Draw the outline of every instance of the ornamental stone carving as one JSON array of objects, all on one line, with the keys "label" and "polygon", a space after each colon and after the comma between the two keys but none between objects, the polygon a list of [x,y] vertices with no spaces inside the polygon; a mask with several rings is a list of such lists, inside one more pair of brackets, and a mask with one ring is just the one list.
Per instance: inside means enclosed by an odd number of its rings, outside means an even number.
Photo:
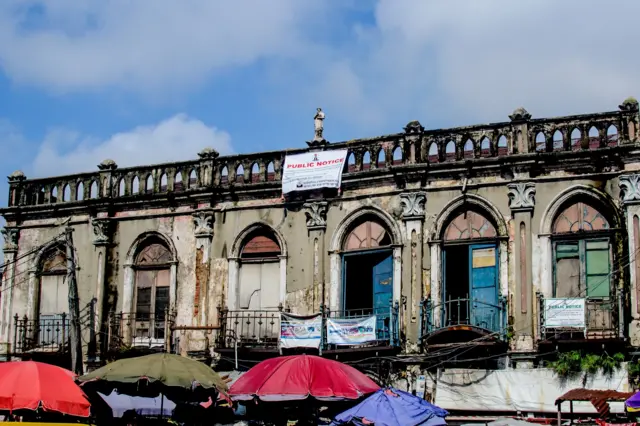
[{"label": "ornamental stone carving", "polygon": [[508,189],[509,205],[512,211],[524,211],[533,210],[535,203],[535,195],[536,191],[535,184],[531,182],[519,182],[517,183],[512,183],[507,185]]},{"label": "ornamental stone carving", "polygon": [[104,219],[92,218],[91,223],[93,230],[94,236],[93,245],[101,245],[108,244],[110,240],[109,225],[109,220]]},{"label": "ornamental stone carving", "polygon": [[631,174],[627,175],[621,175],[619,178],[619,186],[621,190],[620,195],[621,201],[624,203],[640,203],[640,174]]},{"label": "ornamental stone carving", "polygon": [[532,116],[531,115],[527,110],[522,107],[518,107],[520,108],[515,109],[511,115],[509,115],[510,120],[513,122],[519,122],[526,121],[530,120]]},{"label": "ornamental stone carving", "polygon": [[425,212],[426,196],[426,192],[412,192],[408,193],[400,193],[400,199],[402,207],[402,215],[403,219],[413,219],[424,218]]},{"label": "ornamental stone carving", "polygon": [[305,203],[303,207],[305,208],[305,214],[307,219],[306,223],[309,230],[318,229],[322,229],[326,228],[326,218],[328,202],[314,202],[312,203]]},{"label": "ornamental stone carving", "polygon": [[213,235],[213,230],[214,216],[212,211],[208,210],[203,210],[193,213],[194,233],[196,237],[206,237],[211,238]]},{"label": "ornamental stone carving", "polygon": [[4,240],[4,244],[3,248],[4,252],[10,252],[17,251],[18,247],[19,232],[19,228],[11,227],[5,227],[1,230]]}]

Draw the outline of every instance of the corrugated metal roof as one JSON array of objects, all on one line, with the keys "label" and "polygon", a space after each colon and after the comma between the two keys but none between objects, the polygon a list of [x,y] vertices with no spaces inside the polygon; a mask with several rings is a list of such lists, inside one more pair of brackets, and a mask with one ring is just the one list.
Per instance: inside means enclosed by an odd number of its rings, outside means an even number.
[{"label": "corrugated metal roof", "polygon": [[556,399],[556,405],[561,402],[568,401],[588,401],[592,402],[593,399],[596,399],[608,401],[617,401],[624,402],[634,394],[633,392],[621,392],[610,390],[600,390],[586,389],[580,388],[582,389],[572,389]]},{"label": "corrugated metal roof", "polygon": [[608,401],[625,401],[633,395],[633,392],[621,392],[610,390],[575,389],[573,389],[556,399],[556,405],[565,401],[588,401],[592,403],[601,418],[604,418],[608,416],[610,411]]}]

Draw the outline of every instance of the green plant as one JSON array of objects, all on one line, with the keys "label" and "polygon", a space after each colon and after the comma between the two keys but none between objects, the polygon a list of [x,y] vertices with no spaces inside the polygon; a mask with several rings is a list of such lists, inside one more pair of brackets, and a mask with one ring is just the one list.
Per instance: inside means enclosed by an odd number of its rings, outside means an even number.
[{"label": "green plant", "polygon": [[[552,369],[560,377],[565,379],[572,378],[584,374],[583,381],[586,381],[587,376],[596,374],[599,372],[609,376],[619,369],[625,358],[622,353],[617,353],[611,356],[605,352],[601,355],[590,353],[585,354],[579,351],[569,351],[571,352],[560,353],[555,361],[548,362],[547,366]],[[636,366],[638,373],[640,377],[640,365]]]}]

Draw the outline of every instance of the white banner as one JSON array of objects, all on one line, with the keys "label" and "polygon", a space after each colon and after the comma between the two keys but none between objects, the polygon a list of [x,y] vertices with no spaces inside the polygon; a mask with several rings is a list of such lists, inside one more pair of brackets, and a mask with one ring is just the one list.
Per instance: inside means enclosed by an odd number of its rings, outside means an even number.
[{"label": "white banner", "polygon": [[319,348],[321,341],[322,319],[320,314],[312,316],[298,316],[282,313],[281,316],[281,328],[279,342],[279,347],[284,348],[294,348],[298,347],[315,348]]},{"label": "white banner", "polygon": [[585,298],[550,298],[544,300],[545,324],[545,328],[585,328]]},{"label": "white banner", "polygon": [[376,316],[366,318],[344,319],[327,319],[327,339],[329,344],[340,345],[357,345],[366,343],[377,340],[376,331]]},{"label": "white banner", "polygon": [[322,188],[340,188],[343,168],[345,163],[348,151],[346,150],[333,150],[329,151],[310,152],[301,154],[286,156],[282,178],[282,192],[285,194],[294,191],[304,191]]}]

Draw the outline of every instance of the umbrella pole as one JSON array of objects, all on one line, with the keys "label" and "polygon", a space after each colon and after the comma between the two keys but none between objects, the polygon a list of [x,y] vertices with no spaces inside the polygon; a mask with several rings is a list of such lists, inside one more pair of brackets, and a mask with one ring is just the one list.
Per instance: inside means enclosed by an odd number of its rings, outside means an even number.
[{"label": "umbrella pole", "polygon": [[161,421],[163,418],[163,412],[164,398],[164,394],[162,393],[159,395],[161,396],[161,400],[160,415]]}]

